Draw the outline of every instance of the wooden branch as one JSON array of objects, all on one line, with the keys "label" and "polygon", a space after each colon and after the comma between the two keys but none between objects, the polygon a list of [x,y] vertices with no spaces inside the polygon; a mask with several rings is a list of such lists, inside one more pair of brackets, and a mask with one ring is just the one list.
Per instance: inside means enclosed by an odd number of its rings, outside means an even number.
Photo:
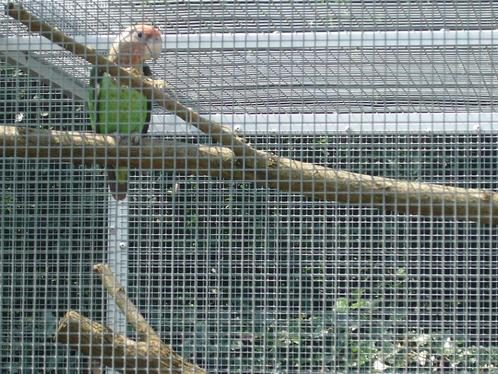
[{"label": "wooden branch", "polygon": [[153,342],[137,342],[115,333],[110,329],[81,315],[75,311],[68,311],[60,321],[56,333],[56,339],[58,343],[69,345],[91,360],[100,360],[103,365],[128,374],[205,374],[205,371],[194,366],[176,366],[167,350],[162,346]]},{"label": "wooden branch", "polygon": [[129,324],[133,326],[139,335],[141,340],[150,348],[154,347],[154,351],[160,351],[160,355],[163,359],[167,359],[169,369],[170,366],[180,369],[182,373],[204,373],[206,372],[189,362],[184,360],[181,356],[174,352],[170,346],[162,342],[159,336],[148,323],[129,299],[124,289],[110,269],[107,265],[102,263],[94,265],[93,270],[95,273],[99,274],[102,280],[103,284],[107,291],[114,299],[116,304],[119,308]]},{"label": "wooden branch", "polygon": [[110,269],[108,265],[102,263],[94,265],[93,270],[96,273],[100,276],[103,284],[107,291],[113,298],[116,304],[119,308],[129,324],[133,326],[143,341],[153,340],[160,343],[161,341],[159,336],[147,322],[134,305],[129,299],[124,289]]},{"label": "wooden branch", "polygon": [[457,219],[475,221],[486,224],[498,224],[498,193],[489,190],[469,189],[426,183],[396,180],[331,169],[326,167],[268,155],[269,168],[261,169],[253,168],[242,162],[236,162],[234,153],[227,148],[185,144],[177,142],[165,142],[160,140],[144,139],[139,147],[126,144],[116,145],[114,137],[85,133],[22,128],[14,126],[0,126],[0,156],[15,157],[49,157],[59,162],[64,161],[80,164],[102,164],[126,166],[132,168],[166,170],[208,175],[229,180],[247,181],[284,191],[295,192],[314,199],[366,205],[400,213],[434,216],[447,216]]},{"label": "wooden branch", "polygon": [[347,203],[357,203],[382,208],[389,211],[422,215],[448,216],[455,219],[472,220],[486,224],[498,224],[498,194],[491,191],[458,188],[433,184],[396,180],[341,171],[285,158],[254,149],[242,138],[237,136],[226,126],[201,116],[190,108],[178,102],[161,91],[162,85],[135,75],[113,64],[102,56],[97,56],[94,50],[78,43],[27,12],[20,5],[8,4],[7,13],[27,26],[31,31],[38,32],[64,48],[94,64],[108,67],[109,73],[117,79],[138,89],[162,106],[196,127],[233,151],[234,159],[232,171],[224,170],[222,174],[233,179],[244,179],[281,190],[296,192],[317,199]]},{"label": "wooden branch", "polygon": [[37,158],[46,157],[61,162],[70,162],[75,164],[119,166],[134,168],[170,170],[215,176],[219,176],[232,168],[234,155],[229,149],[221,147],[190,144],[178,142],[168,142],[161,140],[144,137],[140,146],[125,143],[117,145],[114,137],[86,132],[77,132],[48,130],[2,125],[0,129],[0,156]]},{"label": "wooden branch", "polygon": [[199,129],[210,136],[218,142],[232,149],[237,156],[244,158],[246,163],[252,167],[260,169],[267,168],[267,153],[253,149],[243,138],[235,135],[230,128],[200,115],[191,108],[177,101],[161,90],[168,84],[161,84],[158,80],[146,79],[142,76],[136,75],[126,69],[121,68],[103,56],[97,54],[95,50],[84,45],[67,36],[58,30],[29,13],[20,5],[9,3],[6,8],[7,14],[24,24],[30,31],[38,33],[76,55],[95,65],[105,67],[108,72],[117,79],[120,83],[131,86],[141,91],[146,96],[158,104]]}]

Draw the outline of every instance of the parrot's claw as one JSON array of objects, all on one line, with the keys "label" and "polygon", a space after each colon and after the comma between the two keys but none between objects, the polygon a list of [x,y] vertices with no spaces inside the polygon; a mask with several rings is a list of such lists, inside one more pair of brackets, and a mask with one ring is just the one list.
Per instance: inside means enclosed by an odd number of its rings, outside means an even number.
[{"label": "parrot's claw", "polygon": [[131,145],[140,145],[141,143],[141,138],[142,140],[141,134],[132,134],[126,135],[118,134],[114,134],[115,139],[117,144],[124,145],[129,143]]},{"label": "parrot's claw", "polygon": [[148,77],[144,79],[145,81],[159,89],[164,89],[169,87],[169,85],[163,80],[157,79],[153,79]]},{"label": "parrot's claw", "polygon": [[112,134],[113,138],[114,137],[116,144],[118,144],[118,145],[122,142],[123,138],[119,133]]},{"label": "parrot's claw", "polygon": [[142,138],[140,134],[134,134],[130,135],[130,143],[133,145],[137,145],[137,146],[141,144],[141,142]]}]

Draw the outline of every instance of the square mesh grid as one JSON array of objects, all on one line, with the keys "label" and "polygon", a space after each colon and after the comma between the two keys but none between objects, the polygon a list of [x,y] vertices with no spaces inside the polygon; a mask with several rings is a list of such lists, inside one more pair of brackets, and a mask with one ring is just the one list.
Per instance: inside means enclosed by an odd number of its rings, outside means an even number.
[{"label": "square mesh grid", "polygon": [[[141,337],[122,317],[92,267],[107,262],[136,307],[161,338],[182,357],[210,373],[463,372],[494,371],[498,365],[496,226],[477,223],[462,212],[459,216],[416,215],[385,210],[371,203],[357,204],[323,201],[238,178],[243,163],[233,164],[234,177],[209,177],[204,169],[129,170],[127,203],[118,203],[110,196],[104,168],[94,159],[81,166],[76,152],[68,159],[43,154],[44,145],[30,144],[39,154],[31,157],[11,157],[3,149],[0,161],[0,285],[0,371],[8,373],[82,373],[113,372],[105,358],[83,354],[83,345],[56,342],[61,319],[72,310],[136,341]],[[178,100],[209,118],[238,118],[229,124],[255,148],[287,158],[366,175],[490,191],[496,189],[498,157],[494,120],[495,72],[496,3],[471,1],[419,2],[322,1],[312,2],[226,2],[29,0],[20,3],[37,17],[103,54],[123,27],[144,22],[157,24],[163,33],[164,51],[151,65],[155,78],[165,79],[175,90]],[[92,131],[87,104],[91,64],[33,33],[9,16],[0,15],[0,120],[3,126],[58,131]],[[198,133],[155,104],[148,138],[178,143],[216,145],[210,135]]]}]

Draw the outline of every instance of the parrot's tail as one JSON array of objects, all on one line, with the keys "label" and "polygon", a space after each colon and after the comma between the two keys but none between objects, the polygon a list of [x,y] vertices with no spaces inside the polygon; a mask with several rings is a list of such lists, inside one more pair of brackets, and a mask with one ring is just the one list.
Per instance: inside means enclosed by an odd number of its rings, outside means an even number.
[{"label": "parrot's tail", "polygon": [[118,170],[118,172],[112,170],[108,170],[107,175],[107,182],[109,186],[110,191],[113,196],[115,200],[124,200],[127,195],[127,180],[123,178],[120,174],[121,170]]}]

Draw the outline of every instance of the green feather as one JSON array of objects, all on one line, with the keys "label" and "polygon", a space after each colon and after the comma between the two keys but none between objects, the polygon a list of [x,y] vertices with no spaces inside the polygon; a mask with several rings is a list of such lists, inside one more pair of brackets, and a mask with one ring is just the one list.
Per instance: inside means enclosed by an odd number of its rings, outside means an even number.
[{"label": "green feather", "polygon": [[[96,67],[91,71],[88,107],[91,124],[96,133],[128,135],[134,133],[143,133],[147,131],[150,115],[151,105],[149,99],[139,91],[128,86],[122,85],[118,85],[108,73],[104,73],[99,76],[99,72]],[[128,171],[125,169],[116,169],[115,174],[116,180],[109,180],[110,185],[113,186],[117,183],[124,184],[124,191],[126,191],[126,185],[128,178]],[[109,172],[109,176],[114,175]]]},{"label": "green feather", "polygon": [[[93,84],[89,92],[89,109],[91,122],[96,131],[103,134],[118,133],[124,135],[134,133],[142,133],[144,129],[148,124],[149,110],[150,106],[147,97],[137,90],[127,86],[117,85],[108,73],[104,73],[100,78],[96,77],[97,69],[94,67],[93,76],[97,79],[92,79]],[[98,88],[94,85],[98,81]]]},{"label": "green feather", "polygon": [[116,175],[118,183],[126,183],[128,178],[128,173],[127,169],[125,169],[119,168],[121,169],[117,169]]}]

